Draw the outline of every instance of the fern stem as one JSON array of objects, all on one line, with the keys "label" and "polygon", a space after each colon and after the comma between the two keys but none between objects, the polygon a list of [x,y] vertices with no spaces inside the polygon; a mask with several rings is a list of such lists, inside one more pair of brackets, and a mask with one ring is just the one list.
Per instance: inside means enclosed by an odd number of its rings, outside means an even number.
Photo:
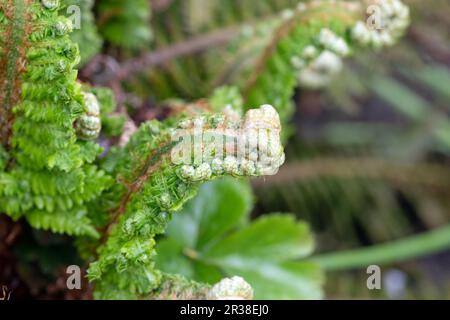
[{"label": "fern stem", "polygon": [[317,256],[313,260],[322,266],[325,270],[332,271],[361,268],[364,268],[372,264],[376,264],[385,265],[404,261],[424,256],[441,251],[446,250],[450,248],[450,224],[442,228],[388,243],[377,245],[371,247]]},{"label": "fern stem", "polygon": [[203,35],[198,36],[158,50],[154,52],[144,54],[123,64],[123,66],[118,74],[118,79],[123,80],[146,68],[160,65],[167,62],[181,57],[198,53],[215,46],[220,46],[227,43],[239,33],[240,28],[233,26],[218,31],[214,31]]},{"label": "fern stem", "polygon": [[[0,122],[1,126],[0,137],[2,145],[8,146],[11,133],[12,119],[12,107],[17,102],[19,94],[19,88],[20,82],[18,78],[22,70],[21,66],[24,53],[23,46],[24,48],[24,38],[26,34],[25,28],[26,22],[26,7],[27,3],[22,0],[15,0],[10,2],[2,4],[2,10],[10,10],[13,18],[8,31],[3,36],[10,39],[5,39],[6,50],[4,59],[6,60],[5,65],[4,76],[0,73],[0,95],[1,99],[0,104]],[[9,4],[11,7],[7,8]]]}]

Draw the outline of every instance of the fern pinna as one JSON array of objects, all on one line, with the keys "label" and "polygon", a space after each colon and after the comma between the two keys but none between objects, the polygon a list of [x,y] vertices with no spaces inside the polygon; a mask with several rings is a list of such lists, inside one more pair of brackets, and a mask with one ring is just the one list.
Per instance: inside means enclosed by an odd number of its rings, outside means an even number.
[{"label": "fern pinna", "polygon": [[[76,236],[80,252],[90,263],[88,276],[95,284],[95,297],[100,298],[219,298],[230,297],[251,298],[253,289],[240,277],[225,279],[214,286],[194,282],[177,275],[167,274],[155,268],[155,243],[157,236],[163,234],[172,215],[195,195],[200,184],[222,176],[251,177],[275,174],[285,159],[280,137],[282,124],[287,122],[292,111],[290,100],[296,83],[316,87],[322,85],[335,70],[340,58],[349,54],[351,48],[358,43],[376,46],[392,43],[406,27],[408,16],[407,8],[396,0],[389,0],[383,10],[383,19],[393,19],[395,28],[382,31],[368,29],[362,23],[365,19],[365,6],[359,2],[310,2],[271,24],[262,38],[270,40],[266,47],[258,44],[254,62],[231,78],[238,86],[224,86],[208,94],[210,98],[190,103],[175,103],[167,120],[144,122],[123,147],[113,147],[99,160],[102,149],[95,141],[99,137],[103,119],[109,130],[120,127],[104,116],[113,109],[113,99],[107,89],[93,88],[78,81],[76,67],[80,62],[80,45],[84,63],[97,51],[100,42],[90,15],[85,21],[89,37],[81,33],[70,38],[73,27],[71,20],[61,15],[70,4],[80,4],[90,14],[91,1],[27,0],[0,0],[0,118],[1,122],[0,175],[0,210],[16,219],[24,217],[33,227]],[[141,47],[151,38],[146,22],[150,15],[148,1],[105,1],[98,3],[100,32],[111,44],[133,49]],[[124,24],[134,31],[125,37],[120,28]],[[85,42],[94,39],[95,46],[88,49]],[[238,38],[234,44],[239,48],[242,38]],[[248,79],[248,69],[254,75]]]},{"label": "fern pinna", "polygon": [[60,10],[60,14],[65,16],[74,18],[74,30],[71,35],[71,40],[79,45],[81,58],[80,65],[84,65],[100,51],[102,46],[102,40],[97,29],[93,12],[94,0],[62,0]]}]

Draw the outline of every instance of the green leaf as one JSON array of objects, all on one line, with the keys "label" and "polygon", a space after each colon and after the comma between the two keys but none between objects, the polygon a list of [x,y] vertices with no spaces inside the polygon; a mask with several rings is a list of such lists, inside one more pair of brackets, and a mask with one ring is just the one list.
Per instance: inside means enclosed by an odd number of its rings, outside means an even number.
[{"label": "green leaf", "polygon": [[158,241],[157,248],[157,255],[155,260],[158,267],[168,273],[177,274],[183,275],[188,278],[193,278],[194,272],[193,267],[189,260],[183,254],[183,246],[176,241],[172,238],[169,238]]},{"label": "green leaf", "polygon": [[205,247],[245,220],[251,208],[253,200],[248,182],[243,180],[239,181],[231,178],[226,178],[205,184],[200,188],[198,196],[189,202],[182,211],[177,213],[176,216],[168,228],[168,235],[187,247],[200,249]]},{"label": "green leaf", "polygon": [[314,246],[313,239],[307,224],[296,221],[294,216],[285,214],[266,215],[248,224],[242,224],[250,211],[252,199],[248,184],[227,179],[210,182],[200,189],[199,195],[188,203],[183,212],[177,213],[169,227],[168,240],[161,241],[158,247],[157,267],[167,272],[191,275],[194,280],[212,284],[224,277],[238,275],[243,277],[254,287],[256,299],[321,299],[323,277],[319,265],[311,262],[294,261],[310,254]]},{"label": "green leaf", "polygon": [[262,261],[280,261],[302,257],[306,256],[312,252],[314,244],[307,224],[295,222],[295,216],[279,214],[275,214],[267,216],[263,216],[250,225],[222,240],[212,247],[207,251],[203,253],[203,257],[209,261],[214,261],[215,264],[230,266],[252,265],[256,266]]},{"label": "green leaf", "polygon": [[246,265],[239,268],[227,267],[225,269],[229,275],[238,275],[242,277],[253,287],[255,294],[255,299],[261,299],[265,300],[276,299],[322,299],[322,291],[321,287],[324,281],[323,275],[318,265],[310,262],[295,262],[273,263],[267,261],[261,263],[257,266]]},{"label": "green leaf", "polygon": [[223,278],[227,275],[226,274],[218,268],[215,266],[210,265],[201,261],[195,261],[193,264],[195,273],[193,278],[197,281],[212,284],[214,284],[218,282]]}]

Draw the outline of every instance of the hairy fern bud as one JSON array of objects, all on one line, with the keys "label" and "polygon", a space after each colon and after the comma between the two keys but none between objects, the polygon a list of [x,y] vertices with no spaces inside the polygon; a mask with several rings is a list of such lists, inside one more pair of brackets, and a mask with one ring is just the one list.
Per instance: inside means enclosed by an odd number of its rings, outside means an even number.
[{"label": "hairy fern bud", "polygon": [[84,104],[86,108],[86,112],[75,121],[75,126],[77,133],[79,139],[88,141],[91,140],[95,140],[98,136],[101,130],[100,108],[99,103],[95,95],[91,93],[83,93]]},{"label": "hairy fern bud", "polygon": [[329,84],[342,69],[343,65],[342,61],[340,57],[334,53],[330,51],[324,51],[305,68],[301,70],[299,74],[298,79],[300,86],[310,89],[319,89]]},{"label": "hairy fern bud", "polygon": [[57,9],[60,3],[59,0],[41,0],[43,6],[48,9],[50,10],[54,10]]},{"label": "hairy fern bud", "polygon": [[253,290],[251,286],[241,277],[236,276],[231,278],[225,278],[215,285],[210,289],[207,296],[208,300],[253,300]]}]

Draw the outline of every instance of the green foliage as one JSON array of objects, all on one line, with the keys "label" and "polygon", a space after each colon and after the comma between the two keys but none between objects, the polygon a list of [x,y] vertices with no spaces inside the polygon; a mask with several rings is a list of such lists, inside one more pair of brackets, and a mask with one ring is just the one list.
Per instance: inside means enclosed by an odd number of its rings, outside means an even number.
[{"label": "green foliage", "polygon": [[247,62],[252,55],[257,55],[259,51],[255,49],[255,43],[264,46],[264,41],[255,38],[270,38],[274,27],[272,17],[283,9],[295,7],[299,0],[266,0],[262,1],[246,0],[229,0],[225,1],[215,0],[175,0],[170,2],[170,6],[161,12],[157,12],[152,20],[152,27],[155,33],[154,44],[156,48],[161,48],[210,32],[220,31],[224,28],[235,28],[238,35],[241,28],[243,34],[260,19],[264,19],[260,28],[265,32],[258,36],[256,32],[249,37],[243,37],[242,41],[237,40],[232,42],[239,44],[228,48],[213,48],[201,54],[184,57],[153,70],[146,71],[144,86],[149,86],[155,88],[153,94],[159,99],[165,99],[173,97],[181,97],[187,99],[196,99],[210,95],[216,86],[224,84],[218,82],[226,75],[226,71],[234,70],[233,65]]},{"label": "green foliage", "polygon": [[[250,221],[249,215],[253,199],[247,181],[220,180],[202,187],[199,197],[193,199],[203,183],[227,176],[237,178],[273,175],[285,160],[280,138],[280,130],[293,113],[291,98],[296,84],[315,87],[328,83],[340,61],[360,39],[354,37],[354,29],[365,13],[357,2],[312,2],[246,28],[236,28],[242,33],[220,53],[215,49],[205,58],[206,64],[196,59],[170,64],[168,74],[149,75],[159,86],[150,86],[162,95],[171,94],[174,87],[183,92],[182,98],[212,96],[196,102],[174,104],[169,117],[163,121],[152,120],[143,123],[128,141],[124,131],[125,115],[115,113],[115,98],[109,89],[92,87],[78,82],[76,66],[85,63],[99,51],[102,41],[97,33],[92,12],[92,0],[0,0],[0,118],[1,122],[0,169],[0,211],[16,219],[23,217],[35,228],[76,236],[79,252],[90,264],[88,276],[95,286],[95,297],[103,299],[124,299],[165,297],[192,298],[223,297],[231,287],[247,298],[251,290],[237,277],[210,287],[225,275],[241,275],[255,288],[257,298],[321,298],[322,275],[316,264],[301,260],[313,251],[313,241],[308,227],[289,215],[273,214]],[[158,46],[208,30],[268,15],[294,1],[230,1],[224,4],[210,3],[207,17],[196,16],[199,3],[193,0],[180,5],[188,11],[186,17],[164,37],[159,38],[160,32],[168,30],[157,22]],[[143,49],[151,40],[149,0],[102,0],[97,3],[99,33],[113,46],[129,49]],[[267,134],[265,147],[248,143],[242,156],[235,144],[241,137],[253,142],[261,138],[254,131],[260,129]],[[81,7],[81,29],[74,32],[72,22],[65,16],[71,4]],[[99,159],[103,150],[96,141],[102,128],[112,147]],[[378,33],[365,34],[358,33],[369,47],[372,37],[381,41]],[[398,86],[395,93],[402,93],[410,103],[414,99]],[[160,240],[173,216],[177,217],[169,227],[167,238]],[[174,155],[187,155],[184,162],[174,161]],[[222,67],[208,69],[219,61],[226,61]],[[116,145],[118,135],[125,140]],[[380,90],[393,90],[388,84]],[[225,142],[217,146],[212,143],[217,140]],[[324,61],[327,68],[321,75]]]},{"label": "green foliage", "polygon": [[0,172],[4,171],[8,162],[9,155],[3,147],[4,146],[0,146]]},{"label": "green foliage", "polygon": [[380,265],[385,265],[389,263],[397,262],[419,256],[436,252],[447,249],[450,245],[450,225],[437,230],[404,239],[367,248],[358,249],[345,252],[331,254],[315,257],[314,260],[326,269],[331,270],[335,270],[362,267],[376,263]]},{"label": "green foliage", "polygon": [[128,49],[139,49],[148,45],[152,37],[149,26],[149,22],[151,15],[151,10],[149,1],[145,0],[135,0],[131,1],[119,0],[101,0],[98,4],[98,10],[101,14],[99,20],[99,30],[104,39],[116,46],[122,47]]},{"label": "green foliage", "polygon": [[[279,126],[279,119],[274,110],[263,106],[261,109],[250,112],[241,120],[236,121],[233,115],[201,113],[191,119],[184,117],[178,124],[178,129],[191,130],[188,134],[193,136],[187,145],[181,139],[173,139],[173,118],[164,123],[153,121],[143,124],[124,150],[121,160],[119,154],[113,155],[118,159],[112,167],[117,173],[118,180],[123,184],[122,193],[118,195],[118,206],[113,212],[112,222],[107,226],[108,238],[105,244],[98,248],[99,259],[91,264],[89,270],[89,279],[96,281],[96,298],[111,299],[133,298],[160,290],[163,274],[154,267],[155,245],[155,237],[163,233],[173,214],[181,209],[184,204],[197,193],[198,186],[202,183],[225,175],[240,176],[258,176],[266,174],[264,160],[257,160],[253,171],[247,170],[243,163],[229,166],[225,160],[222,165],[218,166],[216,154],[225,154],[226,144],[219,147],[221,150],[202,148],[203,154],[199,163],[195,159],[191,165],[179,164],[173,157],[180,152],[191,154],[192,143],[196,138],[195,124],[201,121],[203,125],[203,144],[208,145],[209,134],[217,138],[234,137],[233,141],[239,136],[246,135],[263,120],[272,120],[275,129]],[[268,151],[260,151],[259,159],[276,156],[269,162],[277,168],[283,163],[283,155],[282,148],[273,154]],[[269,144],[280,146],[278,141],[269,140]],[[251,163],[250,159],[245,159],[246,163]],[[229,155],[226,159],[233,160]],[[231,123],[231,127],[226,124]]]},{"label": "green foliage", "polygon": [[[295,213],[299,219],[307,221],[318,236],[319,252],[328,252],[378,243],[387,243],[426,229],[442,226],[448,223],[448,171],[435,155],[446,158],[449,149],[436,136],[436,129],[445,129],[444,123],[449,121],[446,113],[448,101],[444,92],[440,94],[427,82],[421,81],[422,75],[435,75],[435,83],[444,80],[449,69],[424,58],[422,43],[415,39],[409,38],[391,49],[374,52],[370,50],[361,51],[345,64],[342,75],[321,93],[298,92],[297,103],[301,117],[296,118],[297,138],[291,140],[287,150],[288,162],[275,180],[267,179],[265,185],[259,183],[256,193],[263,211],[281,210]],[[414,119],[395,109],[399,104],[402,110],[410,103],[413,107],[422,103],[423,116]],[[363,290],[354,291],[356,285],[341,295],[366,296]],[[406,103],[402,94],[394,93],[399,85],[414,101]],[[413,19],[417,29],[426,30],[425,24],[419,24],[417,14]],[[422,8],[420,15],[428,15],[429,7],[425,4],[419,4]],[[442,10],[442,2],[434,5],[436,12]],[[339,278],[345,274],[340,272],[326,279]],[[394,268],[403,268],[404,264],[394,264]],[[330,285],[326,291],[334,293]],[[429,25],[433,19],[427,16]]]},{"label": "green foliage", "polygon": [[225,106],[230,106],[231,109],[237,111],[238,113],[242,113],[243,107],[243,99],[237,87],[220,87],[214,91],[209,101],[212,110],[220,111]]},{"label": "green foliage", "polygon": [[[200,20],[191,17],[189,8],[190,4],[195,5],[195,1],[187,2],[186,6],[173,7],[164,17],[164,23],[155,20],[155,29],[162,47],[168,43],[189,37],[189,30],[193,29],[195,34],[213,30],[219,26],[235,25],[227,31],[234,35],[224,49],[213,49],[203,54],[175,61],[160,69],[152,70],[147,76],[150,86],[157,88],[157,98],[163,99],[173,95],[180,95],[187,98],[197,98],[209,94],[218,85],[231,84],[238,86],[248,107],[269,103],[276,106],[285,125],[292,116],[294,111],[292,100],[295,88],[299,85],[308,89],[319,89],[331,83],[342,67],[341,59],[348,56],[353,50],[362,46],[373,46],[378,48],[383,45],[390,45],[402,34],[408,23],[409,11],[400,1],[392,0],[386,5],[396,8],[393,15],[388,14],[384,19],[393,19],[392,25],[399,26],[380,35],[377,31],[371,32],[363,28],[363,32],[358,32],[365,20],[365,3],[353,1],[342,1],[331,4],[325,2],[317,1],[301,3],[295,8],[285,10],[275,16],[276,8],[285,8],[288,3],[283,1],[277,5],[269,1],[261,1],[259,5],[252,4],[252,10],[248,2],[236,3],[231,0],[215,11],[217,7],[212,3]],[[180,19],[175,19],[181,16],[194,23],[198,27],[184,28]],[[251,17],[263,17],[262,21],[252,21]],[[170,34],[166,33],[167,27],[166,23],[170,23]],[[289,133],[286,126],[285,138]],[[381,39],[390,39],[382,43]]]},{"label": "green foliage", "polygon": [[83,65],[98,53],[100,52],[103,42],[98,32],[95,22],[95,18],[92,9],[94,5],[94,0],[62,0],[63,8],[60,12],[61,15],[68,17],[73,16],[76,23],[80,22],[79,29],[77,25],[71,35],[71,40],[79,45],[80,53],[81,56],[80,65]]},{"label": "green foliage", "polygon": [[442,65],[438,64],[433,64],[417,70],[403,70],[409,77],[413,77],[431,89],[443,100],[446,99],[450,99],[450,92],[446,83],[450,83],[450,73],[446,67]]},{"label": "green foliage", "polygon": [[126,117],[122,114],[115,113],[116,103],[115,98],[111,90],[107,88],[97,87],[87,88],[86,90],[94,94],[96,97],[101,107],[101,115],[102,133],[106,136],[111,137],[115,137],[120,136],[123,131],[124,126],[126,121]]},{"label": "green foliage", "polygon": [[277,105],[285,121],[291,117],[293,113],[293,106],[291,100],[298,79],[296,79],[298,72],[292,65],[293,58],[298,55],[309,45],[314,42],[321,29],[327,27],[332,27],[332,30],[338,30],[341,34],[345,33],[345,28],[338,22],[331,17],[330,18],[331,25],[314,20],[310,23],[306,25],[302,24],[303,27],[292,27],[292,32],[280,39],[274,51],[267,60],[263,69],[258,76],[255,84],[251,86],[246,95],[250,104],[256,103],[261,100],[271,101],[275,105]]},{"label": "green foliage", "polygon": [[[25,59],[27,68],[15,74],[16,80],[7,78],[9,82],[20,83],[21,95],[13,98],[8,108],[14,111],[14,120],[10,156],[16,160],[9,170],[1,174],[0,195],[0,209],[16,219],[24,215],[32,225],[36,227],[69,234],[98,236],[87,217],[86,203],[96,198],[111,184],[112,180],[91,164],[102,149],[96,143],[78,141],[72,124],[84,111],[85,106],[80,86],[76,79],[77,74],[74,68],[79,61],[78,47],[71,42],[68,35],[71,30],[70,21],[58,15],[56,8],[47,9],[38,1],[34,1],[19,11],[15,11],[14,20],[17,25],[14,30],[22,30],[22,37],[13,41],[22,41],[11,45],[22,46],[25,41],[30,43],[25,52],[21,52],[21,56],[7,56],[16,68],[18,59]],[[20,8],[26,2],[17,0],[14,7]],[[11,10],[3,1],[3,10]]]},{"label": "green foliage", "polygon": [[318,266],[312,263],[298,260],[309,255],[313,248],[313,241],[308,227],[304,223],[296,222],[292,215],[274,214],[264,216],[250,223],[249,215],[252,204],[252,195],[247,184],[243,181],[236,181],[228,179],[221,179],[202,186],[197,197],[188,202],[185,207],[168,226],[166,238],[158,243],[157,265],[166,272],[182,274],[200,281],[214,283],[224,275],[239,275],[245,278],[255,290],[255,299],[316,299],[322,296],[321,290],[322,276]]},{"label": "green foliage", "polygon": [[[446,118],[441,116],[441,111],[432,108],[425,99],[406,86],[395,80],[390,78],[374,77],[371,87],[374,93],[387,102],[395,111],[418,124],[432,127],[430,134],[430,138],[434,141],[435,148],[444,152],[450,152],[450,121]],[[442,69],[437,73],[434,69],[425,69],[423,74],[418,78],[432,89],[445,96],[442,86],[436,84],[449,77],[450,73],[446,72]]]}]

